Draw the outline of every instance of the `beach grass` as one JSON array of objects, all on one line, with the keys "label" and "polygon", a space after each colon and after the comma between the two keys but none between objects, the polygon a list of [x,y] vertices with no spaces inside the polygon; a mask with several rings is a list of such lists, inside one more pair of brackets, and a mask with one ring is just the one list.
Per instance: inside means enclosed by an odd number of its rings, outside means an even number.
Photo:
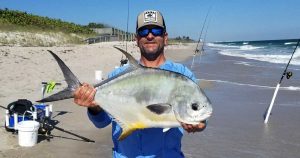
[{"label": "beach grass", "polygon": [[[26,29],[25,27],[15,29],[19,26],[7,26],[5,27],[1,27],[0,30],[0,45],[5,46],[26,46],[24,47],[33,46],[59,46],[66,45],[79,44],[83,44],[86,42],[83,40],[88,39],[89,35],[82,34],[66,33],[58,31],[47,31],[39,30],[31,28]],[[10,31],[12,30],[19,30],[17,31]]]}]

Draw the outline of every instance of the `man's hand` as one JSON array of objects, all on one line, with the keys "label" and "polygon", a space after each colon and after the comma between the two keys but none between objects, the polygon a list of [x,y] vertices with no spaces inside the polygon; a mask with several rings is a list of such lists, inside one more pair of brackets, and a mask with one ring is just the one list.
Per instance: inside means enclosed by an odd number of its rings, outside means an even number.
[{"label": "man's hand", "polygon": [[92,115],[97,115],[99,112],[103,110],[95,101],[94,98],[96,91],[96,89],[90,85],[86,83],[83,83],[83,85],[76,89],[74,93],[74,102],[80,106],[87,107],[89,111]]},{"label": "man's hand", "polygon": [[97,107],[97,105],[95,101],[94,100],[95,92],[96,94],[96,89],[92,86],[86,83],[83,83],[83,85],[76,89],[74,93],[74,102],[79,105],[81,106],[90,108]]},{"label": "man's hand", "polygon": [[206,121],[201,121],[203,122],[198,123],[200,124],[194,125],[182,123],[181,124],[184,129],[189,133],[199,132],[203,131],[206,127]]}]

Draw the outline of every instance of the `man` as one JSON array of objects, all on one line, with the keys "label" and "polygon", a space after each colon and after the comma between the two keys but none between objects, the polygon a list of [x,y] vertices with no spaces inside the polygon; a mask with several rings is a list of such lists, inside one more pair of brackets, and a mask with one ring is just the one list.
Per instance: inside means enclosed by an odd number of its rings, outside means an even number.
[{"label": "man", "polygon": [[[181,139],[183,135],[183,130],[184,129],[188,132],[195,132],[204,130],[206,126],[204,122],[197,125],[182,124],[183,128],[173,128],[165,132],[160,128],[153,128],[138,130],[134,132],[122,141],[117,141],[122,131],[120,127],[115,121],[111,119],[109,115],[101,109],[101,105],[97,105],[94,100],[94,96],[96,91],[93,87],[87,84],[84,84],[75,91],[74,102],[81,106],[88,107],[88,115],[90,119],[96,127],[101,128],[105,127],[111,123],[112,123],[112,137],[114,145],[113,152],[113,157],[117,158],[122,157],[159,157],[166,158],[173,157],[171,158],[185,157],[181,151]],[[164,48],[167,44],[168,37],[164,20],[160,12],[151,10],[147,10],[139,14],[137,19],[136,34],[137,32],[136,38],[137,44],[141,52],[140,64],[147,67],[153,67],[178,72],[190,78],[195,81],[195,77],[191,71],[181,64],[175,63],[169,60],[167,60],[164,54]],[[129,66],[125,66],[113,71],[109,76],[110,77],[115,76],[126,69]]]}]

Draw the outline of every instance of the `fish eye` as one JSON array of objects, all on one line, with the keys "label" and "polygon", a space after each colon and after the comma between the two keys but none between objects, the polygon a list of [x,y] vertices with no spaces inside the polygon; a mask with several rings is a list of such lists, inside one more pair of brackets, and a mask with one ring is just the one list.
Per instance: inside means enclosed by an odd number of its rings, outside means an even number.
[{"label": "fish eye", "polygon": [[199,107],[200,106],[196,103],[192,103],[192,105],[191,106],[194,111],[197,111]]}]

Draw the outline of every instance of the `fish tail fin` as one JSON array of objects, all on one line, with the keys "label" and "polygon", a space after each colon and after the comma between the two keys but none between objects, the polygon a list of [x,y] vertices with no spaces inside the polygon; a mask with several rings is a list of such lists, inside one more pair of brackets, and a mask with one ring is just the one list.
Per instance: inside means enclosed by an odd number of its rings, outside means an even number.
[{"label": "fish tail fin", "polygon": [[73,96],[74,91],[80,86],[81,86],[81,84],[79,80],[77,78],[66,65],[57,55],[50,50],[48,50],[57,62],[59,66],[63,73],[65,80],[68,85],[68,87],[61,91],[48,97],[42,99],[37,101],[38,102],[49,102],[66,99],[72,98]]}]

